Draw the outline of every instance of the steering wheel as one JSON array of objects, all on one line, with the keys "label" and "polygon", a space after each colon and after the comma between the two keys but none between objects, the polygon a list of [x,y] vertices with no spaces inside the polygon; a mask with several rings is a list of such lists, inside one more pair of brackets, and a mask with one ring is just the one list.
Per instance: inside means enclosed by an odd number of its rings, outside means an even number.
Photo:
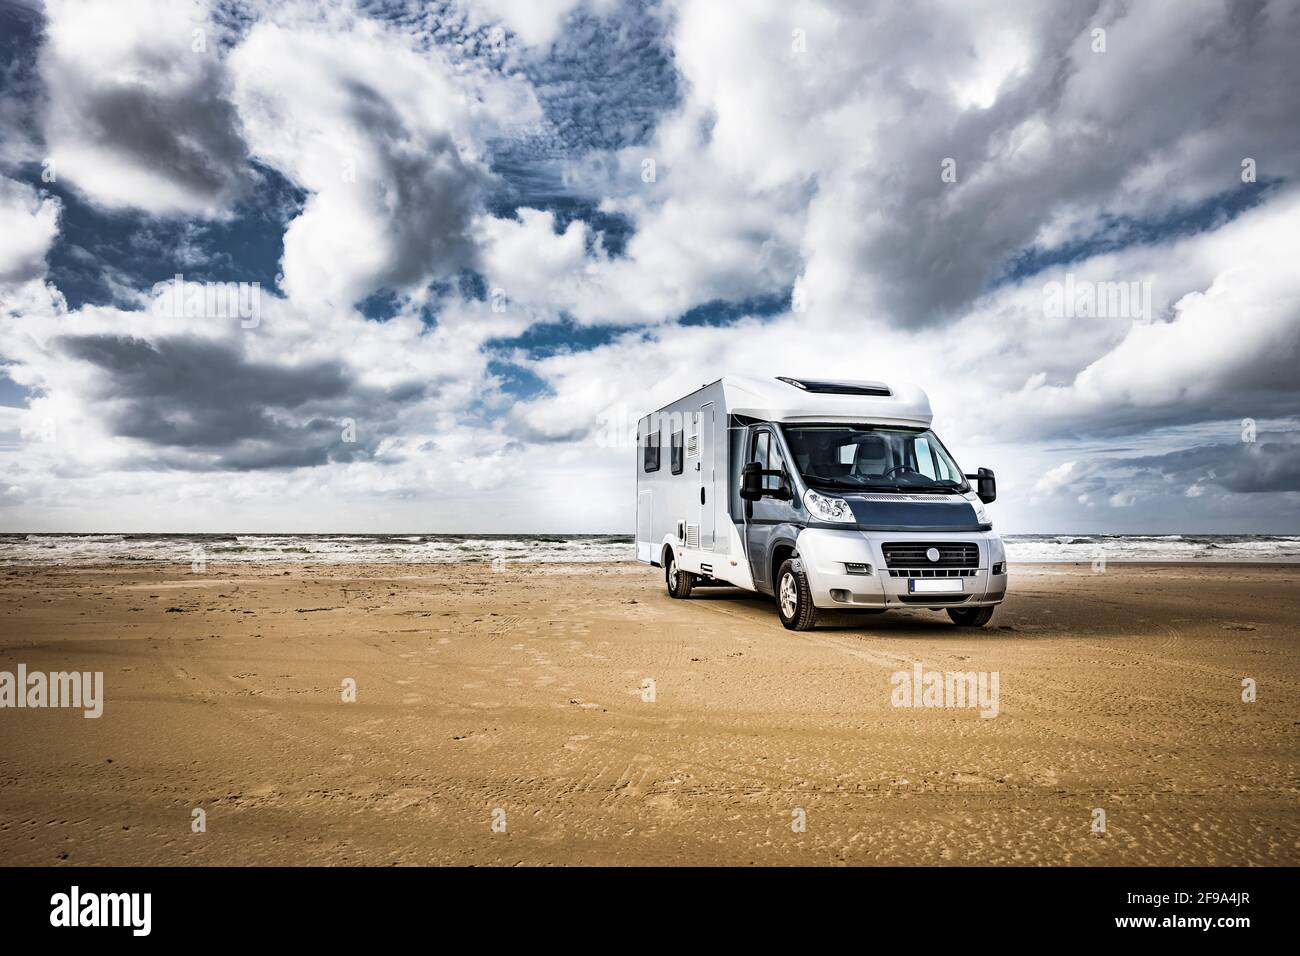
[{"label": "steering wheel", "polygon": [[881,477],[888,478],[897,473],[906,471],[918,474],[915,470],[905,465],[898,465],[887,470]]}]

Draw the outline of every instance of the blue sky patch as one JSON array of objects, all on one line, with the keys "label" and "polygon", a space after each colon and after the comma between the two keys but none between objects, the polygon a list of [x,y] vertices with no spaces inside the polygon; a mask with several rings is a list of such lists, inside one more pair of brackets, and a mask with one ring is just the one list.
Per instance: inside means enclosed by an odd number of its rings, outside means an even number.
[{"label": "blue sky patch", "polygon": [[586,351],[610,344],[620,335],[628,331],[627,327],[603,325],[583,326],[566,317],[563,321],[531,325],[523,334],[514,337],[489,340],[484,347],[488,349],[511,350],[523,350],[530,359],[536,360],[560,353]]},{"label": "blue sky patch", "polygon": [[705,326],[718,327],[730,325],[747,317],[768,318],[781,314],[788,309],[791,301],[792,289],[784,292],[735,301],[715,300],[695,307],[680,316],[679,324],[686,326]]},{"label": "blue sky patch", "polygon": [[530,370],[517,364],[494,359],[489,361],[487,367],[489,373],[500,381],[502,391],[519,400],[531,400],[548,392],[548,386],[540,377]]},{"label": "blue sky patch", "polygon": [[208,221],[102,209],[84,200],[77,191],[58,183],[42,183],[39,166],[28,165],[22,178],[37,188],[55,195],[62,201],[61,229],[48,257],[50,281],[62,291],[71,307],[118,304],[115,283],[144,291],[180,272],[189,281],[216,282],[258,282],[264,289],[278,290],[277,278],[286,224],[299,213],[307,194],[273,169],[256,166],[255,171],[261,182],[253,194],[258,198],[241,203],[229,219]]},{"label": "blue sky patch", "polygon": [[1281,185],[1282,179],[1273,178],[1239,186],[1212,196],[1197,204],[1172,211],[1164,216],[1146,219],[1111,214],[1101,217],[1099,228],[1092,234],[1051,248],[1031,247],[1020,252],[1010,260],[993,287],[1027,278],[1051,267],[1071,264],[1098,255],[1116,252],[1133,246],[1154,244],[1218,228],[1261,203]]}]

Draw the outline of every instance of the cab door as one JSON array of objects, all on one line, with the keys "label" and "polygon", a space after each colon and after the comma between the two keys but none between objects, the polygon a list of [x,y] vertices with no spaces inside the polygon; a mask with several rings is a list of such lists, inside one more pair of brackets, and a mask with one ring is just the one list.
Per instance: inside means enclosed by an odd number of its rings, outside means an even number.
[{"label": "cab door", "polygon": [[[773,593],[772,579],[775,569],[769,566],[773,539],[780,533],[781,529],[796,517],[791,501],[770,497],[764,497],[756,501],[745,503],[745,540],[746,552],[756,588],[765,593]],[[752,426],[746,441],[746,463],[755,462],[764,470],[786,471],[785,485],[791,486],[779,441],[770,425]],[[776,476],[764,477],[764,487],[773,491],[779,487],[782,479]]]}]

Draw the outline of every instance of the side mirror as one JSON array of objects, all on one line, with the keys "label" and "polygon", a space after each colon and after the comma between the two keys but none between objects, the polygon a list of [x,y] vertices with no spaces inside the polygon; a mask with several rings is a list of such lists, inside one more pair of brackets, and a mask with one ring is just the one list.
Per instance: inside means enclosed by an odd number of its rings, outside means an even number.
[{"label": "side mirror", "polygon": [[976,474],[964,476],[969,480],[974,483],[977,496],[982,502],[987,504],[995,501],[997,496],[995,473],[989,468],[978,468]]},{"label": "side mirror", "polygon": [[[793,494],[784,470],[762,469],[758,462],[750,462],[743,466],[741,474],[741,487],[740,494],[742,499],[751,502],[766,497],[781,500],[792,500]],[[764,479],[774,477],[780,479],[777,488],[764,487]]]}]

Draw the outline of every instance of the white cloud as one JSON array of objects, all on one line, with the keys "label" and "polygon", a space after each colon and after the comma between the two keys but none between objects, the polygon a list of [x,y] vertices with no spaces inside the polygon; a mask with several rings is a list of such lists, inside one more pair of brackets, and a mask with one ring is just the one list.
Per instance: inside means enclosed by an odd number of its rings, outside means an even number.
[{"label": "white cloud", "polygon": [[508,300],[535,307],[539,305],[553,311],[578,301],[586,263],[586,226],[581,220],[574,220],[560,233],[555,232],[555,218],[552,213],[531,209],[521,209],[518,221],[489,218],[482,223],[485,271],[490,288],[503,292]]},{"label": "white cloud", "polygon": [[536,46],[549,44],[556,38],[565,19],[583,0],[477,0],[473,5],[489,18],[498,21],[527,44]]},{"label": "white cloud", "polygon": [[[1152,250],[1136,250],[1106,268],[1136,276],[1150,272],[1168,281],[1181,273],[1195,283],[1173,302],[1171,320],[1129,324],[1119,341],[1089,356],[1072,337],[1069,354],[1082,367],[1064,383],[1052,384],[1043,377],[1032,378],[1019,392],[998,403],[1000,416],[1023,425],[1027,431],[1080,430],[1123,432],[1158,422],[1226,418],[1246,412],[1257,418],[1294,412],[1295,368],[1300,356],[1300,275],[1291,266],[1291,240],[1300,221],[1300,191],[1292,191],[1221,229]],[[1096,321],[1078,318],[1073,325]]]},{"label": "white cloud", "polygon": [[61,205],[57,198],[42,194],[29,186],[0,176],[0,283],[14,283],[42,278],[46,270],[46,255],[58,232]]},{"label": "white cloud", "polygon": [[[1249,16],[1222,2],[1166,8],[1109,6],[1099,14],[1110,34],[1108,53],[1094,55],[1088,43],[1093,20],[1086,9],[932,2],[923,15],[910,8],[875,10],[869,16],[829,2],[773,3],[679,5],[674,42],[688,92],[681,117],[710,131],[699,152],[731,173],[732,185],[755,193],[797,183],[814,184],[801,246],[807,291],[813,306],[843,313],[885,314],[901,325],[932,324],[961,315],[1047,222],[1073,215],[1077,235],[1094,230],[1105,215],[1151,216],[1235,187],[1242,151],[1268,153],[1274,176],[1295,175],[1300,141],[1283,98],[1261,93],[1277,87],[1276,70],[1298,70],[1280,38],[1300,16],[1291,4],[1274,4]],[[941,161],[956,160],[957,182],[941,182]],[[803,31],[807,51],[795,51],[792,31]],[[700,163],[677,160],[693,177]],[[1173,109],[1163,104],[1176,87]],[[1159,166],[1166,175],[1144,175]]]},{"label": "white cloud", "polygon": [[1071,460],[1062,463],[1043,474],[1035,485],[1034,490],[1036,494],[1045,495],[1052,495],[1069,484],[1076,465],[1075,461]]},{"label": "white cloud", "polygon": [[475,264],[477,251],[470,233],[486,175],[469,138],[475,105],[473,94],[458,87],[445,60],[435,51],[417,51],[408,40],[362,18],[331,24],[294,20],[284,24],[265,22],[256,25],[229,58],[235,98],[253,153],[311,192],[306,207],[285,234],[284,288],[296,302],[346,307],[379,288],[414,289],[430,279]]},{"label": "white cloud", "polygon": [[96,202],[109,207],[132,207],[158,214],[219,215],[243,186],[244,151],[233,110],[226,98],[218,26],[211,20],[206,0],[51,0],[46,5],[46,38],[39,65],[47,96],[44,113],[44,136],[56,176],[74,184]]}]

